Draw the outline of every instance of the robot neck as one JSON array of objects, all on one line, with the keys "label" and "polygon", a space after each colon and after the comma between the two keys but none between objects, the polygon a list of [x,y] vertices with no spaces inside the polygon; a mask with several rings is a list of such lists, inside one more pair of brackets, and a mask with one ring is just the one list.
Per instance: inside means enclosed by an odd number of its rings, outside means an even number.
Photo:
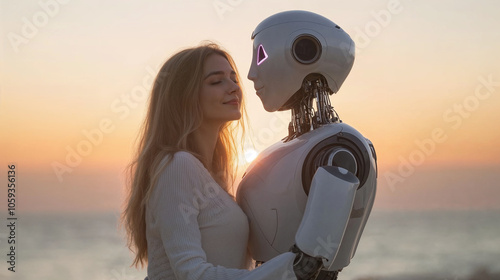
[{"label": "robot neck", "polygon": [[317,128],[323,125],[337,122],[341,122],[337,113],[331,105],[329,95],[333,93],[328,87],[325,79],[322,75],[318,75],[311,79],[305,79],[300,90],[286,103],[287,107],[291,109],[292,114],[289,126],[289,135],[283,140],[286,142],[291,140],[301,135]]}]

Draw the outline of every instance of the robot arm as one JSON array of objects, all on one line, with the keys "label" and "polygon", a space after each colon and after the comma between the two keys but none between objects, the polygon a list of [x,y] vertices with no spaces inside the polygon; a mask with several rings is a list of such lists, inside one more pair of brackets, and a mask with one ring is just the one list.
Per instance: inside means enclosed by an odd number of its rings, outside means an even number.
[{"label": "robot arm", "polygon": [[347,170],[341,167],[331,166],[324,166],[317,169],[312,181],[305,212],[298,230],[295,237],[296,245],[300,251],[309,256],[315,258],[321,258],[323,263],[324,268],[328,269],[332,264],[336,256],[349,221],[357,189],[359,185],[359,179]]},{"label": "robot arm", "polygon": [[317,169],[313,178],[305,212],[295,237],[296,243],[291,252],[282,254],[265,263],[242,279],[246,280],[261,279],[313,279],[322,268],[328,269],[334,261],[344,235],[349,219],[359,181],[357,177],[342,167],[330,166],[324,166]]}]

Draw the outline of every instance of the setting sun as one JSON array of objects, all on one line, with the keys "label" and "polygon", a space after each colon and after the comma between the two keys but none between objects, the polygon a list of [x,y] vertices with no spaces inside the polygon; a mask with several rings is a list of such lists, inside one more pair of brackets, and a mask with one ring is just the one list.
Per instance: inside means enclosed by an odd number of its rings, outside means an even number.
[{"label": "setting sun", "polygon": [[244,150],[244,159],[246,164],[250,163],[257,157],[259,153],[255,150],[251,148]]}]

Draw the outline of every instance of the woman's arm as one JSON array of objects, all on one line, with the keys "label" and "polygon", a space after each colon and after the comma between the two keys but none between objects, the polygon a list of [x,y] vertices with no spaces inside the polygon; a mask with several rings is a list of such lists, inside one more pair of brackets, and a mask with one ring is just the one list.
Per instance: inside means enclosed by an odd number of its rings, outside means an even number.
[{"label": "woman's arm", "polygon": [[190,154],[181,152],[176,154],[173,160],[162,173],[153,192],[149,205],[156,225],[160,233],[163,246],[175,275],[177,279],[215,279],[219,280],[240,279],[287,279],[296,279],[293,270],[293,260],[295,255],[291,253],[284,254],[276,258],[275,262],[270,261],[268,265],[265,265],[253,270],[227,268],[222,266],[216,266],[207,262],[207,258],[202,246],[200,227],[198,220],[198,215],[204,208],[204,201],[200,199],[206,186],[210,182],[208,173],[197,159]]},{"label": "woman's arm", "polygon": [[187,153],[181,152],[175,154],[174,158],[161,174],[150,199],[150,212],[154,218],[154,222],[161,236],[163,246],[177,279],[236,279],[249,271],[241,269],[230,269],[208,263],[206,255],[202,247],[201,234],[198,222],[198,215],[203,205],[200,200],[204,185],[207,183],[205,171],[195,157]]}]

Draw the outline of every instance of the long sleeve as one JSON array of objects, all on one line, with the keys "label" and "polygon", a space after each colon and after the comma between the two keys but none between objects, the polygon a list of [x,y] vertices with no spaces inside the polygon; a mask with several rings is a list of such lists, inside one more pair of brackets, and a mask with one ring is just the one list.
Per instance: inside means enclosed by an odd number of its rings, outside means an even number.
[{"label": "long sleeve", "polygon": [[212,178],[209,173],[195,157],[186,152],[177,152],[172,161],[161,174],[146,208],[146,231],[148,242],[148,274],[149,280],[165,279],[190,280],[221,280],[238,279],[253,280],[296,279],[293,272],[294,253],[285,253],[275,258],[262,266],[251,271],[247,270],[248,219],[236,203]]},{"label": "long sleeve", "polygon": [[[161,175],[158,181],[149,204],[155,227],[158,231],[171,268],[177,279],[235,279],[249,272],[244,269],[233,269],[215,265],[207,262],[207,255],[203,248],[200,218],[216,219],[221,217],[222,212],[229,209],[223,200],[219,196],[224,192],[211,178],[199,161],[189,153],[176,153],[174,158]],[[233,234],[229,231],[221,234]],[[244,235],[248,237],[248,229]],[[228,250],[227,254],[232,253]]]}]

